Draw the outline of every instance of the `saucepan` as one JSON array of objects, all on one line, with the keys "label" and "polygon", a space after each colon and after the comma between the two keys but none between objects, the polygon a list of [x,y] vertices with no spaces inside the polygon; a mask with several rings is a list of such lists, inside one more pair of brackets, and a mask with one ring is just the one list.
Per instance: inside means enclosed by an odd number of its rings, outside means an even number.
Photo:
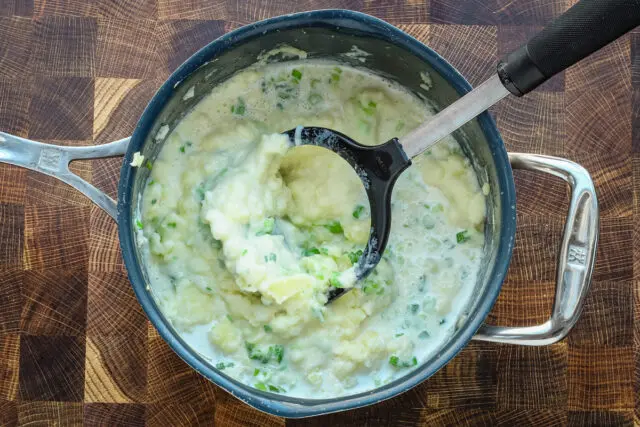
[{"label": "saucepan", "polygon": [[[24,167],[55,177],[76,188],[109,214],[118,223],[119,239],[130,282],[147,316],[170,347],[196,371],[241,400],[265,412],[288,417],[303,417],[361,407],[393,397],[423,382],[447,363],[471,340],[527,345],[547,345],[563,339],[578,320],[590,283],[597,244],[599,216],[596,195],[591,177],[583,167],[561,158],[519,153],[507,153],[494,121],[488,113],[483,113],[455,134],[476,171],[480,184],[488,183],[491,190],[487,200],[483,267],[471,298],[455,331],[441,348],[420,366],[403,377],[365,393],[328,399],[295,398],[261,391],[241,383],[221,372],[186,344],[163,314],[149,289],[146,270],[136,245],[134,216],[149,172],[146,168],[131,168],[130,163],[135,152],[140,152],[148,159],[154,159],[161,147],[163,138],[199,100],[215,86],[254,63],[260,54],[282,44],[287,44],[306,51],[311,58],[330,58],[373,71],[396,81],[416,94],[422,93],[423,75],[429,75],[432,81],[427,98],[437,106],[446,106],[471,90],[471,86],[458,71],[434,51],[388,23],[364,14],[345,10],[322,10],[295,14],[269,19],[240,28],[212,42],[196,53],[175,71],[152,98],[139,120],[132,137],[102,145],[89,147],[63,147],[31,141],[0,132],[0,161]],[[513,251],[516,228],[516,195],[512,168],[531,170],[553,175],[566,181],[571,188],[569,207],[563,236],[559,246],[555,300],[549,319],[540,325],[523,327],[503,327],[487,325],[484,321],[495,302],[505,277]],[[117,202],[69,170],[68,165],[72,160],[104,158],[124,155],[119,182]],[[365,63],[345,54],[354,46],[369,53]]]}]

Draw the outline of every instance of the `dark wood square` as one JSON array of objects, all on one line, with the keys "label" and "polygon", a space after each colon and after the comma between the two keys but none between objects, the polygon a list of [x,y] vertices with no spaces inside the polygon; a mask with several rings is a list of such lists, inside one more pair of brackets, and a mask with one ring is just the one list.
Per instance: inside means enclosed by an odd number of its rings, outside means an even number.
[{"label": "dark wood square", "polygon": [[29,116],[30,122],[29,137],[34,139],[57,140],[87,140],[92,138],[93,106],[93,80],[89,78],[77,77],[34,77],[33,95],[29,108]]},{"label": "dark wood square", "polygon": [[0,0],[0,16],[21,16],[30,17],[33,13],[33,0]]},{"label": "dark wood square", "polygon": [[590,345],[594,344],[603,347],[628,347],[633,345],[634,333],[634,283],[630,281],[611,281],[605,282],[593,281],[580,318],[568,338],[569,342],[572,346]]},{"label": "dark wood square", "polygon": [[515,169],[513,173],[516,191],[516,209],[519,214],[523,216],[532,216],[545,217],[563,220],[566,218],[570,200],[569,193],[569,187],[565,181],[557,177],[544,173]]},{"label": "dark wood square", "polygon": [[635,280],[634,283],[634,338],[635,360],[634,383],[635,407],[635,417],[636,423],[640,423],[640,281]]},{"label": "dark wood square", "polygon": [[34,47],[32,59],[35,72],[51,77],[56,76],[62,77],[66,76],[87,77],[93,76],[95,71],[95,58],[97,38],[97,23],[95,18],[60,16],[47,16],[36,19],[35,24]]},{"label": "dark wood square", "polygon": [[634,406],[633,384],[634,354],[633,346],[626,347],[604,348],[596,345],[574,346],[570,345],[567,377],[569,381],[568,410],[584,411],[595,410],[632,410]]},{"label": "dark wood square", "polygon": [[72,269],[82,269],[87,267],[88,253],[88,241],[89,207],[66,206],[62,207],[28,206],[25,209],[25,235],[24,264],[26,269],[53,269],[57,268]]},{"label": "dark wood square", "polygon": [[632,153],[640,153],[640,86],[636,87],[632,91],[631,122],[632,120]]},{"label": "dark wood square", "polygon": [[[98,207],[92,206],[90,216],[90,237],[89,244],[88,265],[89,272],[125,272],[125,268],[119,243],[117,225],[113,219]],[[89,328],[93,328],[92,324],[93,320],[90,320]]]},{"label": "dark wood square", "polygon": [[507,150],[540,154],[555,155],[562,155],[564,151],[564,142],[567,138],[564,123],[565,101],[563,93],[533,92],[524,97],[510,97],[502,101],[495,109],[498,117],[497,123]]},{"label": "dark wood square", "polygon": [[6,242],[0,248],[0,268],[17,267],[21,267],[23,262],[24,228],[25,223],[23,206],[0,203],[0,241]]},{"label": "dark wood square", "polygon": [[629,64],[629,38],[622,38],[605,47],[591,56],[585,59],[578,65],[567,70],[565,78],[566,126],[568,137],[565,144],[567,154],[586,153],[593,155],[597,153],[629,153],[631,149],[632,132],[631,119],[631,101],[632,95],[630,87],[631,68]]},{"label": "dark wood square", "polygon": [[[29,108],[32,90],[31,82],[29,78],[19,78],[19,76],[13,76],[12,78],[0,77],[0,130],[20,136],[27,136],[29,129],[29,123],[30,119]],[[5,69],[5,66],[0,65],[0,70]]]},{"label": "dark wood square", "polygon": [[[640,156],[634,155],[632,160],[633,178],[633,217],[634,221],[633,226],[633,274],[634,280],[640,280],[640,223],[637,219],[640,212]],[[638,298],[640,298],[640,287],[636,286],[636,291],[638,294]],[[640,321],[640,304],[638,307],[638,315]],[[638,344],[640,349],[640,338]]]},{"label": "dark wood square", "polygon": [[[601,218],[599,242],[593,279],[599,281],[630,281],[633,277],[633,257],[631,252],[634,245],[633,238],[633,218],[619,218],[613,219]],[[630,248],[627,250],[620,250],[620,248]]]},{"label": "dark wood square", "polygon": [[0,337],[0,401],[5,400],[16,400],[18,393],[18,380],[20,356],[20,335],[16,334],[2,334]]},{"label": "dark wood square", "polygon": [[84,336],[86,327],[87,309],[87,287],[88,279],[86,270],[53,269],[28,271],[24,272],[23,287],[24,303],[21,318],[21,329],[23,333],[34,335]]},{"label": "dark wood square", "polygon": [[498,0],[489,0],[485,1],[467,0],[449,1],[451,0],[430,0],[429,5],[430,21],[437,24],[480,25],[495,25],[499,22],[496,12],[498,8]]},{"label": "dark wood square", "polygon": [[[158,8],[158,19],[163,20],[196,19],[229,19],[228,5],[224,2],[213,2],[206,0],[157,0]],[[233,5],[239,7],[242,4]]]},{"label": "dark wood square", "polygon": [[96,75],[100,77],[112,77],[145,78],[156,74],[157,58],[155,38],[156,21],[147,19],[124,20],[119,18],[107,19],[100,18],[98,22],[97,51],[97,70]]},{"label": "dark wood square", "polygon": [[[365,1],[362,11],[365,13],[382,18],[386,21],[395,25],[400,24],[405,24],[428,23],[428,12],[429,6],[427,1],[408,2],[403,0],[387,0]],[[358,4],[354,0],[353,5],[354,7]]]},{"label": "dark wood square", "polygon": [[97,335],[87,336],[85,371],[84,402],[122,403],[141,403],[147,401],[147,343],[146,324],[144,329],[139,328],[135,330],[123,331],[119,334]]},{"label": "dark wood square", "polygon": [[128,20],[143,19],[155,19],[157,16],[157,0],[140,0],[133,2],[126,0],[102,0],[96,4],[97,12],[100,17]]},{"label": "dark wood square", "polygon": [[212,410],[215,404],[214,385],[198,374],[176,355],[171,349],[154,331],[148,338],[148,362],[147,381],[148,401],[153,403],[182,405],[196,402],[208,405]]},{"label": "dark wood square", "polygon": [[18,417],[17,402],[13,401],[9,401],[0,399],[0,425],[8,427],[14,427],[18,426]]},{"label": "dark wood square", "polygon": [[15,333],[20,333],[20,319],[24,298],[22,293],[23,271],[17,267],[12,269],[0,269],[0,334]]},{"label": "dark wood square", "polygon": [[[542,30],[543,26],[537,25],[499,25],[497,28],[497,39],[498,55],[501,59],[506,55],[518,49],[536,34]],[[547,81],[537,88],[531,95],[542,92],[563,92],[565,88],[565,73],[561,72]],[[505,105],[503,100],[499,105]]]},{"label": "dark wood square", "polygon": [[64,402],[18,402],[18,417],[20,425],[39,426],[74,427],[81,426],[83,417],[83,405],[80,403]]},{"label": "dark wood square", "polygon": [[551,410],[531,409],[533,410],[512,409],[514,410],[504,410],[496,411],[495,417],[492,421],[492,425],[509,427],[514,426],[542,426],[549,427],[554,426],[563,427],[567,425],[567,413],[565,409]]},{"label": "dark wood square", "polygon": [[87,16],[96,16],[97,12],[96,6],[99,2],[92,0],[34,0],[34,16],[76,16],[80,17]]},{"label": "dark wood square", "polygon": [[[498,388],[498,400],[500,409],[565,409],[567,404],[567,343],[559,343],[551,346],[535,347],[504,345],[499,346],[498,353],[498,363],[496,368]],[[537,369],[530,368],[537,365]]]},{"label": "dark wood square", "polygon": [[6,164],[0,164],[0,181],[3,185],[0,185],[0,203],[9,204],[23,205],[26,191],[26,180],[27,170],[19,167]]},{"label": "dark wood square", "polygon": [[[0,78],[21,79],[32,72],[32,65],[29,61],[33,47],[33,23],[30,18],[13,16],[8,18],[0,17],[0,40],[6,41],[0,44]],[[2,3],[0,0],[0,16],[2,16]]]},{"label": "dark wood square", "polygon": [[145,406],[140,404],[113,404],[91,403],[84,405],[83,424],[87,426],[104,427],[118,426],[135,427],[145,427]]},{"label": "dark wood square", "polygon": [[159,21],[157,28],[159,61],[158,65],[159,77],[165,78],[194,53],[201,48],[224,33],[224,25],[223,21],[213,20],[173,20],[171,21]]},{"label": "dark wood square", "polygon": [[517,214],[517,221],[516,236],[513,254],[509,269],[509,280],[526,281],[533,283],[542,283],[555,282],[556,274],[556,262],[562,234],[564,229],[564,221],[553,218]]},{"label": "dark wood square", "polygon": [[601,218],[631,218],[633,214],[633,179],[632,160],[628,153],[611,151],[604,153],[573,153],[567,157],[585,167],[592,177],[597,193]]},{"label": "dark wood square", "polygon": [[568,411],[568,427],[629,427],[634,426],[633,414],[631,411]]},{"label": "dark wood square", "polygon": [[87,336],[128,335],[140,333],[147,335],[146,317],[136,298],[125,272],[91,272],[89,276]]},{"label": "dark wood square", "polygon": [[477,85],[495,73],[495,66],[497,58],[497,34],[496,27],[487,25],[479,26],[445,25],[431,25],[428,34],[428,46],[444,57],[466,77],[473,86]]},{"label": "dark wood square", "polygon": [[629,35],[631,50],[631,58],[632,84],[634,89],[640,88],[640,33],[638,30],[634,30]]},{"label": "dark wood square", "polygon": [[460,354],[428,380],[399,397],[389,402],[388,408],[435,408],[439,409],[489,407],[495,405],[497,388],[496,381],[496,372],[497,352],[495,346],[482,343],[470,343]]},{"label": "dark wood square", "polygon": [[53,401],[78,402],[82,401],[84,393],[84,376],[85,342],[84,337],[52,336],[37,336],[23,335],[21,339],[20,352],[19,397],[21,401]]}]

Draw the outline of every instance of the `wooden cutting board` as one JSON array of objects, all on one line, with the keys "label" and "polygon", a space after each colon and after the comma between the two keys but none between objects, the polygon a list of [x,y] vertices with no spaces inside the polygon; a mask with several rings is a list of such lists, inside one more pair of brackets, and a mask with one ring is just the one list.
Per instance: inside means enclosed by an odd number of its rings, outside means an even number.
[{"label": "wooden cutting board", "polygon": [[[146,320],[127,281],[118,246],[115,223],[78,193],[48,177],[0,164],[0,425],[207,425],[455,425],[639,425],[640,376],[640,213],[640,32],[621,39],[523,99],[509,98],[493,111],[508,150],[565,156],[584,165],[595,179],[601,206],[600,245],[593,284],[581,319],[567,339],[553,346],[534,348],[471,342],[453,361],[425,383],[396,398],[368,408],[301,421],[288,421],[261,413],[241,403],[196,374],[175,356]],[[303,10],[333,7],[351,8],[386,19],[437,50],[475,85],[491,74],[498,57],[523,42],[532,32],[570,6],[571,0],[309,0],[301,3],[263,0],[109,0],[0,0],[0,130],[42,141],[74,145],[103,143],[130,135],[144,106],[169,73],[198,48],[229,30],[266,17]],[[552,306],[556,256],[567,205],[567,189],[557,180],[539,174],[516,172],[518,225],[516,246],[507,281],[488,322],[506,325],[531,325],[545,320]],[[77,163],[74,171],[115,196],[120,159]]]}]

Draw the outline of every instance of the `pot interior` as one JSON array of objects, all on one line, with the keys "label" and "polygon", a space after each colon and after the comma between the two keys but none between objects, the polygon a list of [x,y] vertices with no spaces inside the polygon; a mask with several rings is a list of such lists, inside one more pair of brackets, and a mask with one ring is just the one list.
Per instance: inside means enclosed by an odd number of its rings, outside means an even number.
[{"label": "pot interior", "polygon": [[[158,131],[173,129],[186,113],[217,85],[256,62],[260,54],[284,44],[306,51],[310,59],[329,59],[366,69],[395,81],[422,98],[427,98],[435,107],[448,105],[470,88],[463,78],[441,58],[398,30],[388,31],[391,27],[372,18],[370,22],[345,18],[342,26],[328,20],[303,22],[284,28],[277,22],[263,25],[265,32],[255,31],[235,39],[232,34],[224,40],[219,40],[196,54],[175,73],[156,96],[159,113],[144,126],[134,134],[133,151],[141,151],[147,159],[154,159],[161,148],[161,143],[156,142]],[[214,371],[212,364],[202,359],[181,340],[153,302],[142,302],[141,293],[145,283],[136,283],[135,274],[131,274],[133,285],[146,311],[155,310],[154,316],[173,332],[169,342],[180,355],[204,375],[220,384],[219,377],[226,379],[221,385],[258,408],[268,412],[291,416],[303,416],[360,406],[392,396],[413,386],[434,373],[466,344],[488,312],[496,297],[508,264],[513,236],[510,229],[505,235],[503,224],[506,213],[514,217],[511,207],[513,194],[509,189],[511,174],[502,143],[489,116],[468,123],[455,135],[475,170],[480,186],[488,182],[491,189],[487,201],[483,266],[472,296],[454,333],[438,352],[414,371],[372,392],[332,399],[316,400],[274,395],[267,395]],[[139,167],[134,174],[128,215],[134,215],[149,171]],[[148,283],[141,254],[134,253],[144,281]],[[355,47],[370,54],[364,57],[344,56]],[[427,73],[431,80],[431,87],[426,91],[422,74]],[[293,59],[280,55],[269,61],[285,61]],[[195,358],[203,363],[198,368],[190,361]],[[194,97],[185,96],[192,88]],[[279,401],[286,407],[277,407]]]}]

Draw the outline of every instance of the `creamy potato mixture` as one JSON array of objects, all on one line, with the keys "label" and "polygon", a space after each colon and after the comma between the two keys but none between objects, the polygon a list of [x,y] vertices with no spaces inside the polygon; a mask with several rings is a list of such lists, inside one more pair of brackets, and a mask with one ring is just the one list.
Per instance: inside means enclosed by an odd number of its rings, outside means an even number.
[{"label": "creamy potato mixture", "polygon": [[343,133],[364,144],[375,145],[409,132],[433,112],[426,104],[394,83],[364,71],[334,63],[304,60],[257,66],[241,72],[214,89],[168,135],[158,158],[152,163],[137,156],[134,164],[151,169],[136,223],[152,289],[164,312],[189,343],[222,372],[262,391],[312,398],[327,398],[364,391],[386,383],[413,370],[437,350],[450,335],[476,281],[482,256],[485,198],[471,166],[452,137],[420,156],[398,181],[393,194],[393,219],[389,245],[375,271],[347,294],[326,306],[328,288],[341,287],[340,274],[358,261],[370,232],[370,209],[362,183],[347,163],[327,149],[311,146],[293,147],[282,132],[300,125],[326,127]]}]

